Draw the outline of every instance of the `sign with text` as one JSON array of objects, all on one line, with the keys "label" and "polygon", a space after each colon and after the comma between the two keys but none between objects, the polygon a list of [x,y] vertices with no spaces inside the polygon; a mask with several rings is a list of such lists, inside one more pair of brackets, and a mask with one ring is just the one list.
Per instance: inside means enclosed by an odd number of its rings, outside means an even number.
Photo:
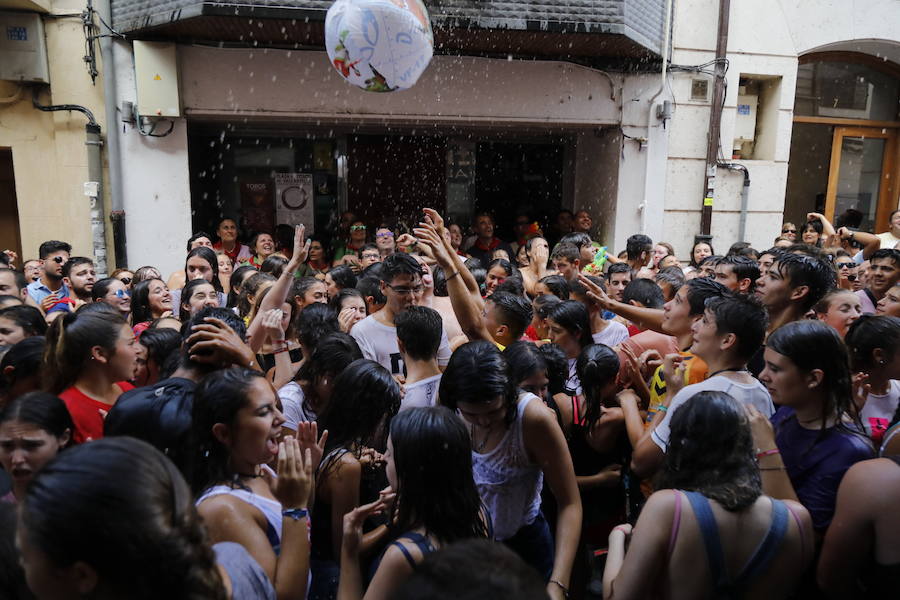
[{"label": "sign with text", "polygon": [[314,232],[314,206],[313,175],[300,173],[276,173],[274,176],[277,223],[292,225],[305,224],[307,234]]}]

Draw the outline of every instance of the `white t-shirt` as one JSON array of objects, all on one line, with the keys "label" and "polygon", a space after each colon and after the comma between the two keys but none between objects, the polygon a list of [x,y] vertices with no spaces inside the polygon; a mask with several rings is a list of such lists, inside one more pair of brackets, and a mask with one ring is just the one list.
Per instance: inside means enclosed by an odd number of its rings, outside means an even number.
[{"label": "white t-shirt", "polygon": [[405,384],[405,392],[401,402],[400,411],[411,408],[418,407],[431,407],[436,405],[441,378],[441,373],[413,383],[409,383]]},{"label": "white t-shirt", "polygon": [[880,441],[892,419],[900,402],[900,381],[890,379],[888,392],[883,395],[869,394],[860,414],[861,419],[867,434],[875,440]]},{"label": "white t-shirt", "polygon": [[[395,327],[387,326],[375,319],[375,315],[370,315],[355,324],[349,333],[357,342],[364,358],[377,362],[394,374],[405,374],[405,365],[400,354]],[[437,361],[440,366],[447,366],[451,355],[451,351],[446,333],[442,328],[440,344],[437,355]]]},{"label": "white t-shirt", "polygon": [[298,431],[298,426],[300,422],[311,422],[316,420],[317,415],[307,408],[304,403],[304,394],[300,385],[296,381],[291,381],[278,390],[278,395],[282,405],[282,412],[285,418],[284,426],[294,431]]},{"label": "white t-shirt", "polygon": [[600,332],[592,334],[592,339],[595,344],[602,344],[613,347],[619,344],[630,337],[626,326],[616,321],[609,321],[607,326]]},{"label": "white t-shirt", "polygon": [[568,377],[566,381],[566,387],[573,395],[581,397],[583,395],[583,391],[577,371],[576,366],[577,362],[577,358],[567,359],[568,368],[569,370]]},{"label": "white t-shirt", "polygon": [[710,391],[720,391],[728,394],[745,405],[752,405],[768,418],[775,412],[773,403],[767,390],[756,378],[749,384],[738,383],[723,375],[717,375],[698,383],[686,386],[676,394],[670,403],[665,417],[653,431],[651,435],[652,439],[663,452],[667,450],[670,434],[670,426],[673,413],[682,405],[699,392]]},{"label": "white t-shirt", "polygon": [[893,249],[900,241],[897,237],[895,237],[891,231],[888,231],[883,233],[876,235],[880,242],[880,249]]}]

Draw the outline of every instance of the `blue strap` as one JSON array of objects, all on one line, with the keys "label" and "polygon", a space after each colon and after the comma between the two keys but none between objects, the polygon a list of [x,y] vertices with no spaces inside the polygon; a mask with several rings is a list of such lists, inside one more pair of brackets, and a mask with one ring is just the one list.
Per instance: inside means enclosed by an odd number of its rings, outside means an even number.
[{"label": "blue strap", "polygon": [[425,556],[435,551],[433,546],[427,537],[417,532],[411,531],[406,533],[400,538],[391,543],[396,546],[402,553],[412,568],[414,569],[418,566],[415,561],[407,549],[400,541],[405,539],[413,543],[420,551]]},{"label": "blue strap", "polygon": [[267,520],[266,536],[269,542],[273,549],[274,554],[277,556],[280,554],[280,538],[278,533],[273,525]]},{"label": "blue strap", "polygon": [[698,523],[704,542],[714,590],[718,592],[729,587],[729,582],[725,572],[724,557],[716,521],[707,498],[698,492],[686,491],[685,493],[690,503]]},{"label": "blue strap", "polygon": [[736,586],[743,586],[750,582],[766,568],[777,553],[788,529],[788,510],[783,502],[772,499],[772,521],[765,536],[734,582]]}]

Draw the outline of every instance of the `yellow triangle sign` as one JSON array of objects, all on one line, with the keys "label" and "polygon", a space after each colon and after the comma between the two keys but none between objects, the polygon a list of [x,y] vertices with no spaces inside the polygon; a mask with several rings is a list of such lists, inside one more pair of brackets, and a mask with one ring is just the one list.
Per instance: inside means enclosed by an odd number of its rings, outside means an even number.
[{"label": "yellow triangle sign", "polygon": [[154,80],[159,81],[161,81],[162,78],[161,77],[159,74],[156,74],[154,78]]}]

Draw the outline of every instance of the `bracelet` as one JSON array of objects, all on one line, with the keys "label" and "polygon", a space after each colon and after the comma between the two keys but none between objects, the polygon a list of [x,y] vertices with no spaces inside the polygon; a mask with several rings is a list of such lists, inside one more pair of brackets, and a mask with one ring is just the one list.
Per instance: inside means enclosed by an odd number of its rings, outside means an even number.
[{"label": "bracelet", "polygon": [[549,579],[549,583],[553,584],[559,587],[563,592],[565,598],[569,598],[569,591],[567,587],[557,580],[553,579]]},{"label": "bracelet", "polygon": [[780,454],[780,450],[776,447],[765,451],[758,452],[756,455],[757,460],[764,457],[773,455]]},{"label": "bracelet", "polygon": [[274,351],[273,354],[276,355],[289,351],[289,349],[286,345]]},{"label": "bracelet", "polygon": [[282,510],[282,516],[287,517],[295,521],[299,521],[300,520],[308,517],[309,512],[307,508],[295,508],[293,509],[286,509]]},{"label": "bracelet", "polygon": [[668,408],[666,405],[660,404],[656,407],[657,412],[663,412],[663,413],[667,412]]},{"label": "bracelet", "polygon": [[459,275],[461,271],[457,270],[455,272],[445,278],[445,281],[448,281],[454,277]]}]

